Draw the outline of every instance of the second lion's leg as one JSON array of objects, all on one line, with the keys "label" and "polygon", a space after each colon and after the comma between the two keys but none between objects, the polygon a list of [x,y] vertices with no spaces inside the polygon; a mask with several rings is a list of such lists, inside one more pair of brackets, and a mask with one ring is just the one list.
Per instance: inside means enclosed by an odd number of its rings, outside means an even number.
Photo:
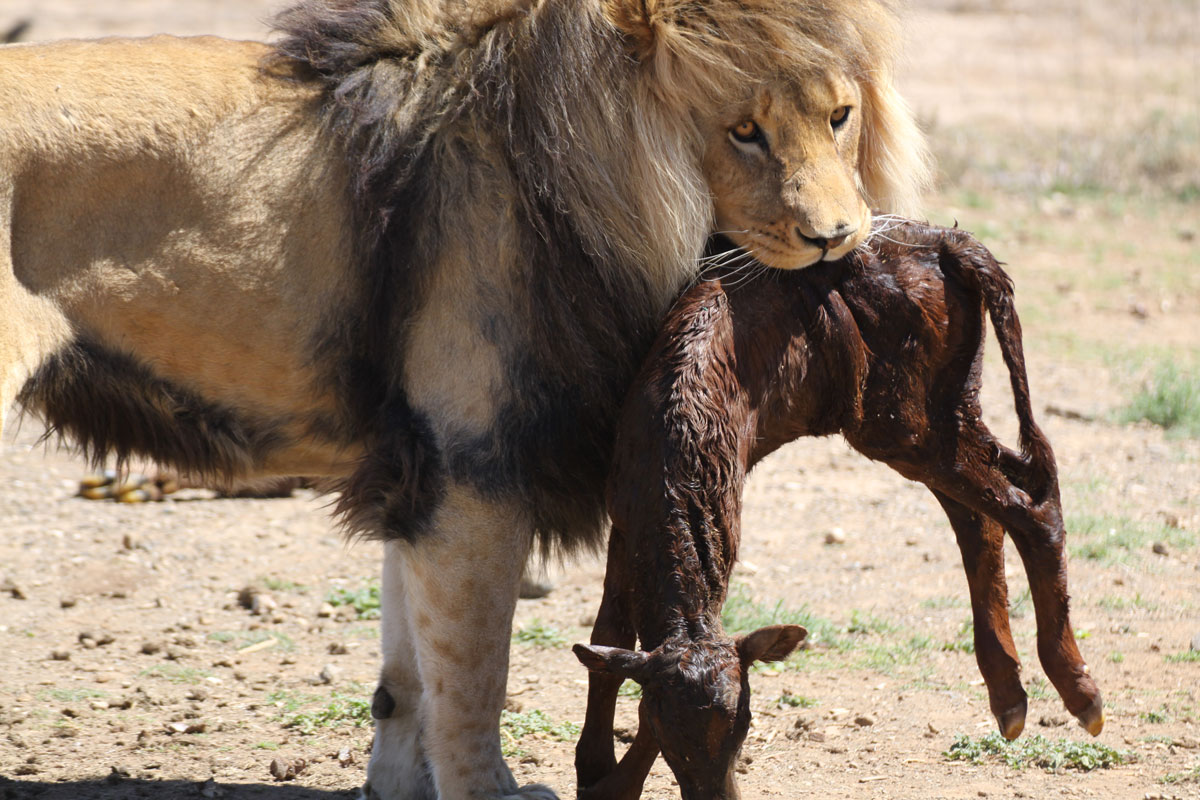
[{"label": "second lion's leg", "polygon": [[552,790],[540,785],[518,787],[500,752],[499,721],[505,700],[511,627],[519,581],[532,540],[532,525],[516,506],[487,499],[465,486],[449,486],[442,506],[435,512],[430,530],[406,548],[399,570],[405,587],[411,630],[422,682],[422,742],[439,798],[450,800],[473,798],[556,798]]},{"label": "second lion's leg", "polygon": [[383,664],[379,681],[372,703],[372,715],[375,719],[375,736],[364,795],[369,800],[431,800],[436,797],[430,772],[420,741],[421,724],[419,714],[422,690],[404,585],[402,564],[410,545],[394,541],[385,544],[381,591],[382,618],[381,633]]}]

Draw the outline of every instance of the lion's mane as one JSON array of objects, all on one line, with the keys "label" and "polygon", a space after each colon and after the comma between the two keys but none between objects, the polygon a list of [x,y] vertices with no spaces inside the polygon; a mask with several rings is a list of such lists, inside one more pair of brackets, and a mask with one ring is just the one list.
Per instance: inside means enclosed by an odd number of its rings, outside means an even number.
[{"label": "lion's mane", "polygon": [[[701,144],[692,116],[742,82],[836,65],[857,78],[864,89],[863,188],[873,205],[891,210],[908,209],[925,176],[920,138],[890,83],[896,23],[889,7],[874,0],[807,0],[614,2],[607,7],[593,0],[488,3],[384,0],[351,3],[310,0],[280,16],[280,58],[298,62],[327,87],[324,111],[329,129],[344,140],[354,179],[353,202],[361,229],[360,266],[369,312],[334,325],[335,351],[351,351],[346,425],[378,441],[357,473],[344,487],[341,507],[358,531],[411,531],[446,471],[492,492],[522,494],[540,532],[559,540],[593,540],[603,518],[602,494],[616,409],[667,304],[693,271],[713,223],[708,191],[699,169]],[[471,229],[476,205],[504,202],[520,221],[520,241],[477,269],[503,271],[518,292],[497,300],[506,311],[485,322],[505,355],[506,386],[501,387],[496,425],[484,434],[445,430],[441,453],[427,443],[426,423],[410,410],[392,369],[402,347],[406,297],[415,301],[425,265],[436,263],[438,250],[489,232]],[[481,171],[503,174],[515,193],[504,199],[479,195],[471,179]],[[485,131],[481,136],[443,135],[450,131]]]}]

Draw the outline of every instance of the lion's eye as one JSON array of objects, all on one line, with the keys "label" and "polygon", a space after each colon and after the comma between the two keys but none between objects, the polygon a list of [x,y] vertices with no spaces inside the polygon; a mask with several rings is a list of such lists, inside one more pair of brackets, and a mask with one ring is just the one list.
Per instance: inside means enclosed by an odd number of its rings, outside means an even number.
[{"label": "lion's eye", "polygon": [[851,106],[843,106],[834,110],[830,118],[831,127],[835,130],[839,128],[846,122],[850,114]]},{"label": "lion's eye", "polygon": [[752,143],[761,139],[762,135],[759,126],[752,120],[744,120],[732,128],[730,131],[732,137],[739,142],[746,143]]}]

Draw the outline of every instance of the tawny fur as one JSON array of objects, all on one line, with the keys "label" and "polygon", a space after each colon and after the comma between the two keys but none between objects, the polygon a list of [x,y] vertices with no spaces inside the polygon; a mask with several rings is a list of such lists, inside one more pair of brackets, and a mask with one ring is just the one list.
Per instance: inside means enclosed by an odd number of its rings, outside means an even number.
[{"label": "tawny fur", "polygon": [[[339,510],[350,531],[389,540],[387,563],[382,720],[372,760],[369,793],[384,798],[513,794],[519,791],[500,758],[496,724],[502,703],[508,628],[523,556],[535,542],[579,547],[600,540],[604,485],[619,402],[670,300],[692,276],[720,206],[790,238],[774,256],[780,266],[800,266],[835,253],[795,236],[811,217],[863,232],[868,218],[857,212],[835,217],[829,208],[905,207],[927,177],[920,136],[891,83],[896,21],[883,0],[424,2],[330,0],[306,3],[282,15],[280,45],[164,37],[4,47],[0,58],[0,410],[16,398],[96,459],[141,456],[191,475],[229,480],[306,474],[340,491]],[[730,114],[766,114],[774,145],[747,159],[729,144]],[[854,104],[853,124],[829,137],[829,103]],[[470,665],[437,656],[460,640],[476,646]],[[434,608],[425,590],[451,593]]]}]

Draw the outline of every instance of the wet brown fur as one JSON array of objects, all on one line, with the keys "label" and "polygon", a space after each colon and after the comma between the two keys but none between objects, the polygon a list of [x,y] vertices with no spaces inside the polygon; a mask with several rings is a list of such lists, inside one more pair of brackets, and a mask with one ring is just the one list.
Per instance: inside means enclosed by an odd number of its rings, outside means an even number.
[{"label": "wet brown fur", "polygon": [[[1026,701],[1008,621],[1002,550],[1004,529],[1014,538],[1029,576],[1037,618],[1039,658],[1066,705],[1094,735],[1102,722],[1101,697],[1080,656],[1069,624],[1061,510],[1055,461],[1048,441],[1033,420],[1011,282],[989,252],[965,231],[886,219],[867,246],[838,263],[824,263],[797,273],[771,273],[750,281],[728,271],[707,276],[685,293],[670,313],[625,405],[609,487],[613,526],[604,598],[592,639],[606,658],[592,656],[588,716],[577,751],[578,782],[589,798],[635,798],[659,744],[688,798],[731,798],[736,745],[716,755],[702,738],[716,724],[739,746],[749,719],[723,719],[727,687],[737,685],[745,664],[732,654],[719,619],[740,537],[741,493],[747,471],[768,453],[798,437],[841,433],[856,450],[931,488],[950,519],[961,548],[974,611],[976,653],[1002,733],[1013,739],[1023,726]],[[990,317],[1011,379],[1019,425],[1020,453],[1000,445],[981,420],[979,394],[987,313]],[[622,677],[646,678],[639,736],[618,768],[612,748],[612,703]],[[649,655],[630,653],[636,637]],[[642,665],[640,675],[629,667],[630,659]]]}]

